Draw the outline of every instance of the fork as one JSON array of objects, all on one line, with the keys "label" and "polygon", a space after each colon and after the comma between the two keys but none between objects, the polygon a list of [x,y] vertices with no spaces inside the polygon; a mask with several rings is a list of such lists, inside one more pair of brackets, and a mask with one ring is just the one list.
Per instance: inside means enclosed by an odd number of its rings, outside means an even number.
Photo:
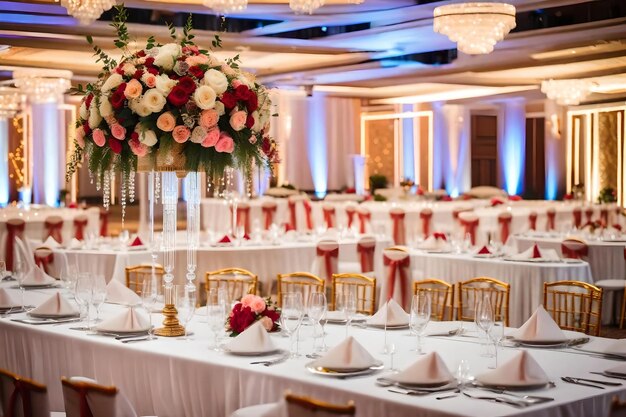
[{"label": "fork", "polygon": [[578,379],[570,377],[561,377],[561,380],[568,383],[597,388],[600,389],[605,389],[605,387],[599,385],[595,385],[590,383],[584,382],[582,382]]},{"label": "fork", "polygon": [[466,392],[467,391],[462,391],[462,394],[467,397],[474,399],[478,399],[510,405],[518,408],[522,408],[526,407],[530,405],[528,402],[515,400],[503,397],[481,396],[472,395]]}]

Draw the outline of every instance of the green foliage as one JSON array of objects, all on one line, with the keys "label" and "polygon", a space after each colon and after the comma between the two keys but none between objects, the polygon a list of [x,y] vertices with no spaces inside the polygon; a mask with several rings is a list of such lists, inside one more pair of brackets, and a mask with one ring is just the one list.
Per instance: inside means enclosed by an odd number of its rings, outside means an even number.
[{"label": "green foliage", "polygon": [[222,48],[222,43],[221,39],[219,35],[215,34],[214,37],[214,41],[213,39],[212,44],[213,48]]},{"label": "green foliage", "polygon": [[194,44],[193,40],[195,36],[192,34],[193,28],[193,17],[191,13],[188,16],[185,26],[183,28],[183,38],[180,42],[181,46],[185,46],[194,45]]},{"label": "green foliage", "polygon": [[375,190],[382,188],[386,188],[388,183],[386,176],[379,174],[374,174],[369,177],[370,192],[373,194],[375,193]]},{"label": "green foliage", "polygon": [[598,202],[601,203],[612,203],[617,201],[617,196],[615,190],[611,187],[604,187],[600,192],[598,198]]},{"label": "green foliage", "polygon": [[70,182],[74,173],[76,173],[78,167],[79,167],[83,157],[83,150],[74,139],[74,151],[70,156],[69,160],[67,164],[66,177],[66,183]]},{"label": "green foliage", "polygon": [[176,29],[173,23],[169,22],[167,24],[168,29],[170,33],[170,37],[174,40],[177,40],[176,31]]},{"label": "green foliage", "polygon": [[116,30],[117,37],[114,41],[115,46],[120,49],[126,49],[130,40],[130,39],[126,22],[128,18],[128,13],[126,9],[123,4],[114,6],[115,12],[112,23],[109,25]]},{"label": "green foliage", "polygon": [[374,201],[381,202],[387,201],[387,198],[379,194],[374,194],[373,197]]}]

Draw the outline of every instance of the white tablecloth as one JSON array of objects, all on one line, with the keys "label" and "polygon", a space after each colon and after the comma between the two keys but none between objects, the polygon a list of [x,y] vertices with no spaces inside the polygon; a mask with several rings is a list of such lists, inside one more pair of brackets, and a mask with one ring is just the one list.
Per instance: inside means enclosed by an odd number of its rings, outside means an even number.
[{"label": "white tablecloth", "polygon": [[[564,280],[577,280],[592,283],[591,272],[586,261],[574,264],[564,263],[542,263],[507,261],[500,258],[477,258],[467,254],[434,254],[411,250],[411,268],[414,281],[429,278],[437,278],[453,284],[476,277],[486,276],[498,279],[511,285],[511,290],[509,312],[511,326],[520,326],[543,301],[543,283]],[[385,277],[381,270],[377,276]],[[382,280],[382,285],[387,285],[386,280]]]},{"label": "white tablecloth", "polygon": [[[588,356],[572,350],[529,349],[530,353],[557,386],[535,394],[553,397],[555,401],[522,409],[459,396],[441,401],[436,400],[437,394],[418,397],[396,394],[376,385],[374,380],[381,374],[351,379],[330,379],[310,374],[303,366],[311,360],[303,356],[271,367],[249,364],[257,358],[233,356],[208,350],[210,337],[204,316],[193,317],[190,329],[195,333],[190,341],[160,338],[155,341],[126,344],[104,336],[91,336],[71,328],[78,324],[32,326],[0,318],[0,367],[47,384],[52,410],[63,411],[60,376],[87,376],[105,384],[115,384],[124,392],[140,415],[211,417],[227,416],[239,407],[277,401],[287,389],[337,403],[355,400],[357,417],[406,416],[445,417],[462,416],[607,417],[611,398],[617,394],[625,396],[624,386],[599,389],[564,383],[560,376],[602,378],[588,372],[606,369],[620,362]],[[471,337],[447,338],[425,337],[423,343],[424,351],[437,351],[453,372],[461,360],[468,360],[473,376],[487,371],[494,359],[480,357],[483,348]],[[415,352],[409,351],[417,341],[405,330],[388,332],[388,340],[396,345],[395,366],[403,369],[416,360]],[[389,357],[380,354],[384,339],[382,330],[354,328],[351,332],[374,356],[389,364]],[[344,326],[326,325],[326,343],[332,347],[344,338]],[[300,352],[309,353],[312,347],[311,326],[301,330]],[[425,333],[438,332],[458,327],[457,323],[429,323]],[[35,304],[41,302],[51,291],[28,291],[27,302]],[[104,304],[101,315],[106,318],[120,312],[124,307]],[[500,348],[500,363],[519,351],[514,348]],[[276,334],[271,336],[281,348],[288,348],[288,339]],[[465,327],[471,330],[474,325],[466,323]]]}]

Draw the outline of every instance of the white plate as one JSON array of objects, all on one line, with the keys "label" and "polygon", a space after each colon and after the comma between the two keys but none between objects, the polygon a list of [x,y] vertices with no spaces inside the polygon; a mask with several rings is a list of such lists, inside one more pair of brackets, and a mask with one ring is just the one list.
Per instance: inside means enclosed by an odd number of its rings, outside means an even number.
[{"label": "white plate", "polygon": [[62,315],[46,314],[39,314],[30,312],[26,314],[31,317],[37,318],[58,319],[72,318],[76,317],[77,318],[79,317],[79,313],[75,313]]},{"label": "white plate", "polygon": [[[56,281],[55,283],[39,285],[23,285],[24,288],[29,289],[38,289],[53,288],[58,286]],[[20,285],[12,287],[13,288],[19,288],[19,286]]]},{"label": "white plate", "polygon": [[[346,319],[344,313],[340,311],[328,311],[325,316],[325,320],[329,323],[346,323]],[[365,315],[359,314],[352,318],[352,323],[362,322],[366,320],[370,317]]]},{"label": "white plate", "polygon": [[321,375],[331,377],[339,377],[339,378],[356,376],[370,374],[378,371],[383,369],[384,365],[382,361],[377,361],[375,364],[367,368],[362,369],[348,370],[340,370],[338,371],[325,368],[317,367],[313,366],[314,362],[311,362],[305,365],[306,369],[310,372],[317,375]]},{"label": "white plate", "polygon": [[[108,328],[110,329],[103,328],[99,326],[96,326],[96,331],[99,332],[108,333],[129,334],[142,333],[146,333],[150,330],[149,326],[145,328],[141,329],[127,330],[114,329]],[[187,334],[190,335],[191,333]]]},{"label": "white plate", "polygon": [[[397,325],[387,325],[387,330],[393,330],[404,329],[409,328],[409,323],[405,324]],[[386,325],[382,324],[368,324],[370,323],[366,324],[370,327],[380,329],[384,329]]]},{"label": "white plate", "polygon": [[551,385],[549,381],[544,383],[545,382],[522,382],[507,384],[497,384],[481,382],[477,376],[474,385],[478,387],[487,387],[500,389],[517,390],[533,390],[547,388]]},{"label": "white plate", "polygon": [[450,249],[425,249],[424,252],[434,254],[445,254],[450,253],[453,251]]},{"label": "white plate", "polygon": [[423,384],[415,383],[410,383],[397,381],[392,378],[378,378],[385,381],[393,382],[396,386],[407,389],[418,389],[427,391],[431,389],[436,391],[448,388],[455,388],[458,386],[458,382],[454,380],[444,382],[434,383],[421,383]]},{"label": "white plate", "polygon": [[267,351],[244,352],[232,351],[224,347],[224,351],[232,355],[239,356],[265,356],[277,354],[284,353],[285,351],[281,349],[274,349]]},{"label": "white plate", "polygon": [[487,258],[485,259],[495,258],[498,256],[494,254],[474,254],[473,257],[476,258]]}]

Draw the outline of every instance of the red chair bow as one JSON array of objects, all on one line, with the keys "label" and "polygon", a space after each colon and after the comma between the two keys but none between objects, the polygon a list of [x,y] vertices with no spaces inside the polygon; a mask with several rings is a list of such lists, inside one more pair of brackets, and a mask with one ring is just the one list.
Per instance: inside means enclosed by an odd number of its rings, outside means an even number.
[{"label": "red chair bow", "polygon": [[245,234],[250,232],[250,206],[246,203],[241,203],[237,205],[236,212],[237,219],[236,223],[237,227],[243,226]]},{"label": "red chair bow", "polygon": [[327,281],[331,280],[333,274],[337,272],[337,268],[336,268],[339,252],[338,244],[336,242],[334,243],[326,242],[328,243],[320,242],[316,249],[317,256],[323,258],[324,262],[326,277],[325,277]]},{"label": "red chair bow", "polygon": [[46,218],[44,222],[44,226],[47,230],[47,234],[46,238],[51,237],[59,243],[61,244],[63,240],[61,231],[64,223],[62,218],[58,216],[51,216]]},{"label": "red chair bow", "polygon": [[387,255],[389,254],[383,254],[383,260],[384,266],[388,268],[387,281],[388,292],[387,295],[387,301],[392,298],[395,292],[395,288],[397,277],[399,277],[400,283],[402,307],[406,307],[407,303],[408,288],[409,282],[406,274],[406,270],[410,265],[410,258],[407,253],[405,257],[393,259]]},{"label": "red chair bow", "polygon": [[622,231],[622,226],[619,224],[615,224],[614,223],[613,228],[619,231]]},{"label": "red chair bow", "polygon": [[498,216],[498,222],[500,226],[500,234],[501,242],[504,243],[507,241],[510,233],[510,229],[512,220],[512,215],[507,212],[505,213],[500,213]]},{"label": "red chair bow", "polygon": [[573,239],[565,239],[561,244],[561,250],[564,257],[574,259],[581,259],[588,255],[588,245],[584,242],[579,240]]},{"label": "red chair bow", "polygon": [[14,264],[14,253],[16,241],[16,237],[23,238],[23,234],[25,229],[25,224],[24,220],[18,218],[16,219],[9,219],[6,223],[7,233],[5,253],[5,258],[7,270],[12,271]]},{"label": "red chair bow", "polygon": [[262,206],[262,211],[264,218],[264,226],[265,230],[268,230],[271,226],[271,225],[274,221],[274,217],[277,210],[277,205],[274,203],[264,203]]},{"label": "red chair bow", "polygon": [[50,274],[50,269],[49,267],[52,262],[54,262],[54,254],[51,249],[45,248],[39,248],[34,251],[34,258],[35,264],[42,268],[46,273]]},{"label": "red chair bow", "polygon": [[82,241],[84,238],[85,229],[87,226],[88,222],[88,218],[85,216],[77,216],[74,220],[73,222],[75,231],[75,238]]},{"label": "red chair bow", "polygon": [[371,220],[371,213],[367,210],[361,210],[357,212],[359,213],[358,214],[360,226],[359,232],[362,234],[366,233],[366,229],[367,225]]},{"label": "red chair bow", "polygon": [[433,236],[436,240],[440,240],[447,241],[447,238],[445,234],[440,232],[435,232],[434,234],[433,232]]},{"label": "red chair bow", "polygon": [[580,208],[579,207],[575,207],[572,212],[574,225],[576,228],[580,228],[582,223],[582,212]]},{"label": "red chair bow", "polygon": [[546,213],[547,217],[547,230],[555,230],[556,228],[556,210],[553,208],[549,208]]},{"label": "red chair bow", "polygon": [[495,197],[491,199],[491,205],[492,207],[496,207],[496,206],[504,204],[504,201],[499,198]]},{"label": "red chair bow", "polygon": [[396,245],[405,245],[405,237],[404,224],[405,212],[400,209],[393,209],[390,211],[390,215],[392,222],[392,234],[394,241]]},{"label": "red chair bow", "polygon": [[303,205],[305,210],[305,214],[307,226],[308,231],[309,230],[313,230],[312,209],[310,202],[306,200],[303,200]]},{"label": "red chair bow", "polygon": [[470,234],[471,244],[475,246],[476,238],[476,234],[479,223],[479,218],[471,218],[467,219],[459,218],[459,221],[463,229],[465,235]]},{"label": "red chair bow", "polygon": [[423,237],[426,238],[430,235],[430,226],[433,213],[431,209],[423,209],[420,213],[419,215],[422,222],[422,227]]},{"label": "red chair bow", "polygon": [[534,231],[535,229],[536,231],[536,226],[537,218],[538,216],[536,212],[531,212],[529,215],[528,219],[529,221],[529,229]]},{"label": "red chair bow", "polygon": [[326,227],[330,229],[334,227],[335,208],[333,206],[329,205],[323,205],[322,208],[324,220]]},{"label": "red chair bow", "polygon": [[593,212],[593,208],[589,207],[585,209],[585,213],[584,211],[586,222],[585,220],[585,225],[593,223],[592,222]]},{"label": "red chair bow", "polygon": [[22,411],[21,415],[24,417],[32,417],[33,413],[31,397],[31,392],[46,392],[45,388],[36,387],[29,383],[20,379],[13,379],[14,389],[9,398],[6,410],[5,417],[12,417],[20,415],[18,412],[18,398],[21,399],[22,407]]},{"label": "red chair bow", "polygon": [[355,207],[351,206],[346,206],[345,208],[347,219],[347,224],[349,230],[351,228],[353,224],[356,211]]},{"label": "red chair bow", "polygon": [[374,270],[374,256],[376,245],[375,239],[369,238],[365,238],[360,240],[357,244],[357,251],[359,255],[361,267],[361,273],[370,272]]},{"label": "red chair bow", "polygon": [[291,230],[296,230],[297,226],[296,207],[296,202],[292,200],[288,200],[288,206],[290,214],[290,221],[289,223],[291,227],[290,231]]},{"label": "red chair bow", "polygon": [[104,237],[109,236],[108,224],[109,212],[101,207],[99,214],[100,228],[100,236]]}]

